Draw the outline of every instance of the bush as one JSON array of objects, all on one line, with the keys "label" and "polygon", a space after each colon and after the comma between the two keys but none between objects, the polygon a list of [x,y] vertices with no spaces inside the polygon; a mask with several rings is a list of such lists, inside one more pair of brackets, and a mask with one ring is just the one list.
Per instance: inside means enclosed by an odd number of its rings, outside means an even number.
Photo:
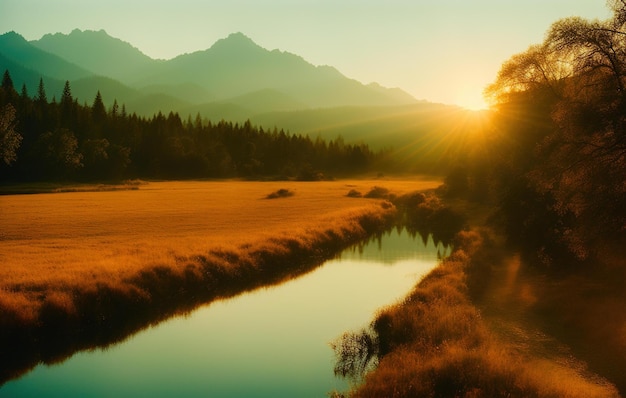
[{"label": "bush", "polygon": [[389,189],[383,187],[379,187],[375,186],[365,195],[366,198],[383,199],[390,199],[391,197],[389,190]]},{"label": "bush", "polygon": [[359,198],[363,197],[362,193],[354,189],[351,189],[346,196],[349,197],[355,198]]},{"label": "bush", "polygon": [[288,197],[292,196],[296,193],[287,189],[280,189],[276,191],[267,195],[266,198],[267,199],[285,198]]}]

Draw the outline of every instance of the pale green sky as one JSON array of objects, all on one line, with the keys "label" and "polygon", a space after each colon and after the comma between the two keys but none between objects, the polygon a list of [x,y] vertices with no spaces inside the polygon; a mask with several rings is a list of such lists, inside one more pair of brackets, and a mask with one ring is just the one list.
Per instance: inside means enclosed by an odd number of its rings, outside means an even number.
[{"label": "pale green sky", "polygon": [[480,104],[483,88],[493,80],[501,64],[511,56],[541,41],[550,24],[560,18],[577,15],[587,18],[606,18],[610,16],[605,0],[303,0],[204,0],[1,0],[0,5],[0,33],[13,30],[30,40],[39,38],[46,33],[68,33],[75,28],[99,30],[104,29],[111,35],[127,41],[153,58],[171,58],[182,53],[206,49],[219,39],[233,32],[241,31],[263,47],[296,53],[315,65],[325,64],[334,66],[347,76],[366,83],[374,81],[390,87],[400,87],[419,99],[475,107]]}]

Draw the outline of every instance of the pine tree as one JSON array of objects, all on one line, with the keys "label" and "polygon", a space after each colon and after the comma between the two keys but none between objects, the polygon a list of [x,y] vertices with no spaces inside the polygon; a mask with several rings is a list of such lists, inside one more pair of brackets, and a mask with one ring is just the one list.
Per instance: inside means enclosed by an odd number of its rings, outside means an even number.
[{"label": "pine tree", "polygon": [[93,121],[98,124],[103,122],[106,117],[106,111],[101,95],[100,91],[98,90],[92,106],[92,113]]},{"label": "pine tree", "polygon": [[110,112],[111,117],[115,119],[116,118],[118,117],[119,110],[119,106],[117,101],[115,98]]},{"label": "pine tree", "polygon": [[35,98],[35,101],[40,104],[47,104],[47,97],[43,80],[44,79],[40,78],[37,95]]},{"label": "pine tree", "polygon": [[4,73],[2,81],[1,86],[5,93],[10,93],[14,91],[15,91],[13,82],[9,72],[7,68]]},{"label": "pine tree", "polygon": [[69,81],[66,80],[64,87],[63,92],[61,99],[61,104],[63,107],[63,104],[70,105],[73,103],[73,100]]},{"label": "pine tree", "polygon": [[63,126],[69,128],[73,128],[72,123],[73,119],[72,117],[73,113],[74,103],[71,92],[70,83],[66,80],[65,84],[60,102],[61,112],[61,122]]}]

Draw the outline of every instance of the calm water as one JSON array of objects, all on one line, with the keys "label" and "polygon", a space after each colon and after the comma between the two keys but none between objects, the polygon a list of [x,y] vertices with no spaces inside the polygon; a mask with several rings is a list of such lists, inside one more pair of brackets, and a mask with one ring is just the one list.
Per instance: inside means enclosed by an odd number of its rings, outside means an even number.
[{"label": "calm water", "polygon": [[438,251],[444,251],[430,240],[425,245],[421,238],[413,239],[405,232],[394,231],[361,247],[348,249],[337,259],[329,261],[309,274],[279,286],[262,289],[201,307],[186,317],[175,318],[135,335],[124,342],[105,350],[78,353],[62,364],[51,366],[39,366],[20,379],[8,382],[0,388],[0,397],[288,397],[325,397],[330,390],[348,390],[348,382],[333,375],[334,354],[328,343],[348,330],[360,329],[372,320],[377,309],[392,303],[406,295],[415,282],[436,265]]}]

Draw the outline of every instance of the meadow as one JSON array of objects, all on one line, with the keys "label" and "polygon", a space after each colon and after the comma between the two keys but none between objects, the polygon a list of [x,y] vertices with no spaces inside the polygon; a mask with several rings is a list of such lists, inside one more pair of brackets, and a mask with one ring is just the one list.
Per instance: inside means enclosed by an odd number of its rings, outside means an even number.
[{"label": "meadow", "polygon": [[[270,283],[276,283],[313,267],[343,248],[391,225],[396,207],[384,200],[364,197],[376,186],[383,186],[395,195],[434,188],[441,183],[435,179],[407,179],[393,180],[353,180],[318,182],[253,182],[237,181],[149,182],[127,190],[65,189],[72,192],[1,196],[0,270],[0,327],[3,343],[0,350],[5,359],[2,379],[10,377],[39,361],[54,362],[77,350],[95,345],[106,345],[165,317],[189,310],[200,303]],[[363,192],[363,197],[346,196],[351,191]]]}]

